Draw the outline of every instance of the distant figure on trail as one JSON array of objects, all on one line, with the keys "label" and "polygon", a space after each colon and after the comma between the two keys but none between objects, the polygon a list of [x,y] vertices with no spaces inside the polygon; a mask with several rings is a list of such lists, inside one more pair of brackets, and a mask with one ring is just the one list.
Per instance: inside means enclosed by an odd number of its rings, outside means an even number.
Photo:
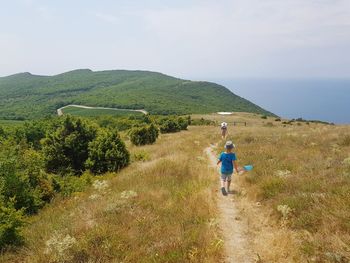
[{"label": "distant figure on trail", "polygon": [[227,124],[226,122],[222,122],[221,125],[221,131],[222,139],[226,139],[227,133]]},{"label": "distant figure on trail", "polygon": [[[237,160],[236,155],[233,151],[235,147],[235,145],[231,142],[233,141],[227,141],[225,145],[225,152],[221,153],[218,159],[217,165],[221,164],[221,188],[222,194],[226,196],[227,194],[230,190],[230,186],[234,167],[236,171],[238,174],[238,167],[236,161]],[[226,184],[226,190],[225,187],[225,182]]]}]

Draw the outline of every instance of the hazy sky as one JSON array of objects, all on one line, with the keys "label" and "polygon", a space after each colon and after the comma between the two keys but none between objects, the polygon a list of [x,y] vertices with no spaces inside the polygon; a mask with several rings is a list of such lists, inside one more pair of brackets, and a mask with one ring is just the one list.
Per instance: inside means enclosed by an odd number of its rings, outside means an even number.
[{"label": "hazy sky", "polygon": [[0,0],[0,76],[27,71],[37,74],[54,74],[78,68],[90,68],[94,70],[113,69],[141,69],[157,71],[185,78],[202,79],[245,77],[350,77],[350,0],[192,0],[150,0],[146,1],[126,0]]}]

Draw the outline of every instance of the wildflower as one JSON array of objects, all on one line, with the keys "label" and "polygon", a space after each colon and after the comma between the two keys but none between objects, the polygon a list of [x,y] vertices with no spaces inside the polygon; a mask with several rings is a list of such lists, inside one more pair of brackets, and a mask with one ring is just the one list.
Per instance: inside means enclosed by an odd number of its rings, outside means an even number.
[{"label": "wildflower", "polygon": [[278,210],[281,214],[282,215],[283,219],[287,219],[292,210],[288,205],[278,205],[277,208],[277,212]]},{"label": "wildflower", "polygon": [[68,259],[67,250],[69,249],[77,242],[76,239],[68,234],[67,235],[63,235],[63,234],[58,232],[54,232],[53,236],[48,240],[46,242],[46,248],[44,252],[46,254],[51,254],[55,259],[62,260]]},{"label": "wildflower", "polygon": [[279,170],[275,172],[275,175],[279,177],[287,177],[291,175],[291,171],[287,170]]},{"label": "wildflower", "polygon": [[137,197],[139,195],[134,191],[131,190],[127,191],[123,191],[121,194],[121,198],[126,199]]},{"label": "wildflower", "polygon": [[101,197],[100,196],[99,194],[93,194],[89,196],[90,201],[91,200],[95,200]]},{"label": "wildflower", "polygon": [[107,181],[105,180],[97,180],[95,181],[94,181],[93,185],[94,189],[99,190],[97,191],[101,191],[109,187],[109,185]]}]

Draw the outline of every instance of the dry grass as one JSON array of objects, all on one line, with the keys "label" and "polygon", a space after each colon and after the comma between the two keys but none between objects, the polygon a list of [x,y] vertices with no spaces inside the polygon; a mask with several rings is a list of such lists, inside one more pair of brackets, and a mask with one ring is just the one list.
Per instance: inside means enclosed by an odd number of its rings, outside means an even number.
[{"label": "dry grass", "polygon": [[214,188],[217,179],[211,175],[202,149],[209,144],[210,136],[207,132],[197,132],[202,129],[194,127],[189,130],[178,134],[165,135],[154,145],[130,149],[138,155],[147,155],[146,160],[137,161],[117,175],[111,174],[98,179],[106,182],[98,182],[87,192],[78,194],[74,197],[62,200],[57,200],[35,217],[25,231],[26,247],[14,253],[7,253],[2,258],[1,262],[220,262],[222,248],[218,242],[217,227],[211,223],[216,216]]},{"label": "dry grass", "polygon": [[[69,199],[57,200],[32,219],[25,231],[27,242],[25,248],[3,255],[0,262],[222,262],[222,244],[215,220],[217,216],[215,190],[218,184],[217,178],[208,167],[203,148],[219,140],[220,132],[218,127],[191,127],[189,131],[162,136],[156,144],[138,148],[129,146],[133,154],[134,163],[117,175],[111,174],[98,179],[108,181],[95,186],[100,190],[92,188]],[[240,165],[253,164],[254,170],[234,179],[234,190],[238,191],[235,200],[241,219],[247,221],[250,228],[248,235],[259,262],[350,262],[350,146],[349,142],[350,126],[329,126],[317,124],[284,125],[271,119],[262,119],[258,116],[249,114],[236,114],[232,116],[202,115],[198,117],[231,123],[236,120],[248,122],[248,127],[229,127],[229,136],[237,146],[238,161]],[[270,127],[265,126],[269,122],[274,124]]]},{"label": "dry grass", "polygon": [[264,262],[350,262],[350,146],[349,142],[350,126],[333,126],[317,124],[306,124],[283,127],[281,123],[274,123],[274,127],[264,127],[263,119],[250,123],[250,127],[231,127],[230,138],[238,145],[237,151],[240,164],[254,164],[254,170],[237,179],[237,183],[244,192],[240,202],[243,214],[250,219],[251,233],[253,237],[255,249]]}]

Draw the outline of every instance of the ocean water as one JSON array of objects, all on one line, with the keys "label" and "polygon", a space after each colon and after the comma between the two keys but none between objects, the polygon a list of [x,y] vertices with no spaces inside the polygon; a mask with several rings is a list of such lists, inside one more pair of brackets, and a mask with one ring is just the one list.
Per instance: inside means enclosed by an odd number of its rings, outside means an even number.
[{"label": "ocean water", "polygon": [[225,86],[234,93],[249,100],[258,105],[282,117],[289,118],[300,118],[311,120],[319,120],[341,124],[350,124],[350,79],[222,79],[213,81]]}]

